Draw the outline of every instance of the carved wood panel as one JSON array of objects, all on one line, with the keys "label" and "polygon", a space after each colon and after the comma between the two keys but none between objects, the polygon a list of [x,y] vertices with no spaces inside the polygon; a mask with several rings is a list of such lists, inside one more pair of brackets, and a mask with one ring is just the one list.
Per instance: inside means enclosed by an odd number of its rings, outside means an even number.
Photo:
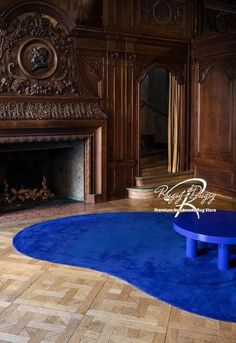
[{"label": "carved wood panel", "polygon": [[[218,60],[213,61],[207,60],[199,62],[199,67],[195,68],[195,85],[194,100],[195,114],[193,124],[193,132],[194,157],[195,172],[197,176],[205,178],[208,183],[221,193],[236,192],[235,184],[236,160],[235,140],[236,134],[236,123],[234,119],[236,110],[235,105],[236,87],[235,76],[235,63],[230,59],[228,60]],[[197,139],[197,144],[194,144]]]},{"label": "carved wood panel", "polygon": [[227,11],[222,11],[214,9],[207,8],[206,10],[205,8],[204,19],[204,31],[207,32],[224,32],[231,31],[236,29],[236,13],[231,13]]},{"label": "carved wood panel", "polygon": [[108,128],[108,176],[109,192],[111,199],[117,196],[121,197],[127,194],[126,188],[134,184],[135,177],[138,173],[137,165],[138,157],[138,153],[137,146],[139,133],[137,128],[138,124],[137,112],[138,95],[136,87],[138,74],[137,73],[137,56],[133,54],[119,54],[108,53],[104,80],[106,80],[104,92],[107,96]]},{"label": "carved wood panel", "polygon": [[138,28],[150,34],[157,33],[160,35],[169,36],[177,36],[182,38],[187,37],[190,27],[187,18],[190,14],[189,13],[189,7],[187,2],[183,0],[139,0],[139,11]]},{"label": "carved wood panel", "polygon": [[141,0],[140,4],[141,10],[141,23],[151,25],[151,24],[158,25],[165,25],[182,26],[183,24],[184,4],[181,2],[169,0]]},{"label": "carved wood panel", "polygon": [[[59,95],[90,96],[79,76],[75,74],[75,68],[73,42],[70,33],[66,27],[55,19],[56,15],[50,16],[46,13],[42,12],[32,12],[27,4],[16,9],[15,12],[16,17],[11,18],[11,12],[7,15],[0,28],[0,94],[44,96]],[[22,15],[22,7],[26,12]]]},{"label": "carved wood panel", "polygon": [[219,158],[224,157],[232,158],[232,110],[233,98],[232,81],[227,72],[221,66],[217,65],[209,69],[204,81],[201,83],[200,90],[200,153],[217,154]]},{"label": "carved wood panel", "polygon": [[[62,120],[67,125],[73,125],[73,120],[96,119],[106,119],[107,112],[108,136],[108,188],[110,198],[121,197],[126,194],[126,188],[133,185],[138,174],[139,144],[139,96],[138,83],[141,76],[156,63],[167,66],[176,76],[180,83],[185,83],[186,42],[172,40],[174,31],[180,28],[184,33],[185,27],[181,25],[175,10],[171,10],[172,19],[160,19],[160,11],[156,11],[156,19],[155,24],[149,25],[150,39],[142,34],[142,30],[135,26],[139,11],[135,1],[115,0],[109,1],[109,7],[104,9],[105,16],[104,20],[107,24],[106,32],[96,28],[76,26],[68,18],[70,14],[79,24],[78,1],[67,2],[61,1],[57,2],[52,0],[54,4],[68,10],[68,13],[50,5],[34,3],[29,9],[29,5],[19,6],[13,11],[8,11],[8,25],[0,25],[2,38],[1,42],[10,46],[2,52],[2,67],[0,75],[2,86],[0,97],[0,113],[1,125],[6,125],[8,121],[14,120],[13,124],[25,131],[32,120],[34,125],[43,129],[44,125],[58,126]],[[41,39],[46,41],[49,47],[53,46],[57,55],[58,64],[52,74],[42,73],[43,78],[26,77],[18,60],[18,53],[23,43],[23,50],[28,47],[25,42],[32,39],[38,39],[37,43],[42,43]],[[159,41],[153,35],[164,30],[170,39]],[[8,41],[14,38],[14,34],[18,35],[13,45]],[[176,3],[185,6],[185,1],[172,1]],[[124,10],[128,7],[128,13]],[[132,35],[136,31],[138,35]],[[153,26],[158,30],[153,30]]]},{"label": "carved wood panel", "polygon": [[98,102],[82,102],[78,103],[74,102],[60,102],[58,101],[54,102],[52,101],[48,102],[35,100],[34,102],[27,100],[29,101],[8,101],[0,102],[0,120],[55,120],[61,120],[68,119],[66,120],[81,119],[106,119],[107,115],[103,113],[99,106]]}]

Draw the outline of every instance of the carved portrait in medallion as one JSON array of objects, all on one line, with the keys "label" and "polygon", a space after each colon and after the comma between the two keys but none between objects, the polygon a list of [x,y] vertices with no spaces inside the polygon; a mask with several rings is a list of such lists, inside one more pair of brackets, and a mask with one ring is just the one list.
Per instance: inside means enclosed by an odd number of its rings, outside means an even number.
[{"label": "carved portrait in medallion", "polygon": [[18,62],[21,69],[24,74],[31,77],[39,79],[43,79],[49,77],[56,71],[57,65],[57,55],[54,47],[48,40],[38,39],[31,39],[24,42],[20,47],[18,53]]},{"label": "carved portrait in medallion", "polygon": [[[74,24],[68,29],[60,15],[56,11],[51,14],[51,9],[45,6],[40,3],[40,12],[29,11],[28,4],[24,5],[24,11],[19,6],[19,14],[14,15],[11,20],[0,32],[0,95],[5,94],[35,96],[84,96],[90,94],[84,85],[79,75],[75,70],[75,63],[74,58],[75,54],[72,28]],[[57,15],[60,20],[58,22]]]}]

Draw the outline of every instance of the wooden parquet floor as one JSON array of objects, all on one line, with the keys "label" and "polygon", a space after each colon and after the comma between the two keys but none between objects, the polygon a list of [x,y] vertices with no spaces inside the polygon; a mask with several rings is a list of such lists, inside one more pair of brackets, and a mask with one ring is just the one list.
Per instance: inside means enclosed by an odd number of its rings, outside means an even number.
[{"label": "wooden parquet floor", "polygon": [[[77,268],[54,264],[31,259],[16,252],[11,244],[12,238],[19,230],[31,224],[41,221],[40,217],[36,219],[17,222],[2,223],[0,218],[0,343],[6,342],[19,343],[47,343],[51,342],[64,343],[184,343],[236,343],[236,324],[217,321],[182,311],[155,299],[136,289],[123,281],[105,274],[87,269]],[[153,207],[164,207],[162,203],[125,199],[86,207],[79,213],[117,211],[153,211]],[[234,202],[219,200],[211,206],[215,207],[236,210],[236,206]],[[51,215],[51,209],[48,214]]]}]

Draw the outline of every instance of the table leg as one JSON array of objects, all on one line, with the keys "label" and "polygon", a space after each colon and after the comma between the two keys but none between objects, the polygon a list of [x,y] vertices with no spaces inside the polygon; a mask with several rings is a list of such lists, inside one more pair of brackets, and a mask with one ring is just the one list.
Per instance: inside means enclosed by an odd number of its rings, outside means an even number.
[{"label": "table leg", "polygon": [[229,246],[224,244],[218,244],[218,269],[223,270],[227,270],[229,267]]},{"label": "table leg", "polygon": [[197,241],[187,237],[186,240],[186,256],[192,258],[196,257],[197,251]]}]

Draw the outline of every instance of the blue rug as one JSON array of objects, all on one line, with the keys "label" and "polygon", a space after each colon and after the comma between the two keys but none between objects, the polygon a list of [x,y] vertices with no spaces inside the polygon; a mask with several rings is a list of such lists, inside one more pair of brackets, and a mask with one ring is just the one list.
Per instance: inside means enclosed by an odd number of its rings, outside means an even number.
[{"label": "blue rug", "polygon": [[165,213],[131,213],[110,213],[74,216],[40,223],[32,226],[20,232],[14,237],[13,244],[18,251],[28,256],[39,259],[68,265],[85,267],[105,272],[125,280],[131,284],[153,296],[179,308],[201,315],[221,320],[236,322],[236,268],[232,268],[225,272],[217,270],[217,251],[214,245],[206,247],[204,244],[200,245],[200,255],[195,259],[189,259],[185,257],[185,239],[172,229],[173,216]]}]

